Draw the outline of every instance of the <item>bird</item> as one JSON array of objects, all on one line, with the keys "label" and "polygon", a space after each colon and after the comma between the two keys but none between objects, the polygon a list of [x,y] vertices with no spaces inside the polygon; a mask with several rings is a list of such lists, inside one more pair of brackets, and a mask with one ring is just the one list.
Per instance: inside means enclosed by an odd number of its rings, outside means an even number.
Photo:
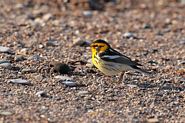
[{"label": "bird", "polygon": [[112,48],[110,44],[106,41],[102,39],[98,39],[94,41],[93,41],[90,46],[92,53],[92,62],[97,69],[98,67],[99,71],[100,71],[106,75],[111,76],[116,75],[120,73],[121,73],[119,78],[118,82],[121,82],[123,79],[125,72],[130,71],[135,71],[140,72],[144,74],[149,75],[152,73],[150,72],[149,72],[139,67],[143,66],[135,61],[133,61],[128,57],[124,55]]}]

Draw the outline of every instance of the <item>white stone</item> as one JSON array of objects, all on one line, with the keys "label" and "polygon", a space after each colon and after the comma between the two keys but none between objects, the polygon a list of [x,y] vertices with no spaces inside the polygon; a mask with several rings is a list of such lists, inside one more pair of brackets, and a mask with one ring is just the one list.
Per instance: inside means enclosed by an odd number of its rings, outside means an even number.
[{"label": "white stone", "polygon": [[24,79],[18,78],[20,79],[13,79],[9,80],[9,83],[22,84],[30,84],[30,81]]},{"label": "white stone", "polygon": [[2,46],[0,46],[0,53],[10,53],[11,52],[10,48]]}]

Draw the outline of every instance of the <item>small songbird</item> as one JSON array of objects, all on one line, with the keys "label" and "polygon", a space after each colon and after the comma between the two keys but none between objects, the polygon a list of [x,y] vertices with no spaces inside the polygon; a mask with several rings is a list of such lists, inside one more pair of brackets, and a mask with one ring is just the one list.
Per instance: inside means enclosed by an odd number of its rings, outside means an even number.
[{"label": "small songbird", "polygon": [[133,70],[136,71],[146,74],[150,74],[151,73],[147,71],[138,67],[138,66],[142,66],[142,65],[134,61],[133,61],[128,57],[120,53],[112,48],[111,47],[107,42],[101,39],[97,39],[99,40],[95,40],[90,46],[92,51],[92,61],[95,66],[103,73],[106,75],[110,76],[113,75],[118,75],[116,74],[121,73],[119,80],[119,82],[121,82],[123,78],[124,73],[127,71]]}]

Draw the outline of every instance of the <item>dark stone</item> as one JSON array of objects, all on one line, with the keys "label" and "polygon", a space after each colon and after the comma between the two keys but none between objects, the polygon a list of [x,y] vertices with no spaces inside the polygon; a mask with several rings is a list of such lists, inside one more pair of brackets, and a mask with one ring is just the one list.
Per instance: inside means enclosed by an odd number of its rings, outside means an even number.
[{"label": "dark stone", "polygon": [[62,63],[58,63],[54,64],[53,68],[54,66],[54,72],[57,72],[61,74],[67,74],[71,71],[70,67],[66,64]]}]

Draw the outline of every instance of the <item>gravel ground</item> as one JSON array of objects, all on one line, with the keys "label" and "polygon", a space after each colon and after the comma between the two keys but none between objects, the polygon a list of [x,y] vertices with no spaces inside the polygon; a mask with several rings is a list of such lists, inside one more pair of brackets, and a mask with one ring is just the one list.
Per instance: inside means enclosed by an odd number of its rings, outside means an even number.
[{"label": "gravel ground", "polygon": [[[87,122],[91,123],[112,122],[149,122],[151,123],[164,122],[172,123],[177,122],[181,123],[185,122],[185,11],[185,5],[173,2],[166,4],[162,4],[142,3],[133,7],[129,4],[114,5],[114,3],[108,3],[104,10],[92,10],[79,5],[75,8],[76,4],[70,7],[70,3],[61,5],[47,2],[43,5],[42,0],[36,2],[17,0],[1,0],[0,3],[0,97],[0,123],[10,123],[15,122],[19,123],[32,122],[46,123],[51,122]],[[117,83],[118,76],[110,77],[104,75],[97,70],[90,62],[91,54],[89,46],[91,41],[99,38],[107,40],[114,48],[133,59],[144,65],[143,68],[153,71],[154,76],[143,76],[139,73],[129,72],[122,83]]]}]

